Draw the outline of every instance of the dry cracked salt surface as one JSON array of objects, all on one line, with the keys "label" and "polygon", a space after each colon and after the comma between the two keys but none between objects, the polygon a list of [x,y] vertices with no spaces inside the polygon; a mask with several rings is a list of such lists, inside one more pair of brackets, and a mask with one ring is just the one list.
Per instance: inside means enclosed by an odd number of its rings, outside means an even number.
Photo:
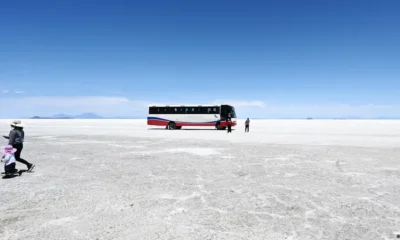
[{"label": "dry cracked salt surface", "polygon": [[[15,178],[0,180],[0,239],[233,239],[285,239],[289,240],[308,239],[395,239],[400,227],[400,121],[337,121],[267,120],[253,120],[249,134],[244,133],[241,120],[238,128],[229,135],[225,131],[148,129],[144,120],[25,120],[26,141],[22,156],[36,164],[35,171]],[[8,120],[0,120],[0,131],[5,134],[9,131]],[[18,162],[17,168],[25,169],[23,165]]]}]

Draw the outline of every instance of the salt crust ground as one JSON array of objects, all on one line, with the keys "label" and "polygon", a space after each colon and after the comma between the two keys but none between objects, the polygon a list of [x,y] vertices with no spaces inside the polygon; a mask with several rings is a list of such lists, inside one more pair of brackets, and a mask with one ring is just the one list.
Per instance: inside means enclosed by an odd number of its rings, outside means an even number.
[{"label": "salt crust ground", "polygon": [[[27,137],[23,157],[37,164],[36,171],[11,179],[0,179],[0,239],[7,239],[181,239],[358,239],[395,239],[395,233],[400,231],[400,121],[288,120],[253,120],[250,133],[244,134],[243,120],[231,135],[223,131],[203,130],[185,130],[169,131],[161,129],[148,129],[144,120],[25,120]],[[5,134],[9,131],[8,120],[0,120],[0,132]],[[19,163],[18,168],[26,168]]]}]

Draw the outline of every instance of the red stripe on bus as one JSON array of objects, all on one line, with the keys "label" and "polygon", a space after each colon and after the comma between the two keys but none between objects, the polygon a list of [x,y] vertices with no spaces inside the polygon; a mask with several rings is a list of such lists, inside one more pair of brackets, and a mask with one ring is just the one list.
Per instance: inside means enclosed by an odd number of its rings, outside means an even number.
[{"label": "red stripe on bus", "polygon": [[[215,126],[215,123],[186,123],[178,122],[177,121],[176,126]],[[167,126],[169,122],[168,121],[156,120],[148,120],[147,123],[148,125],[163,126]]]},{"label": "red stripe on bus", "polygon": [[[215,123],[192,123],[178,122],[177,121],[176,126],[215,126]],[[167,126],[169,122],[168,121],[158,120],[147,120],[147,125],[162,126]],[[221,121],[220,124],[221,127],[226,127],[227,125],[225,121]],[[236,126],[236,122],[232,122],[232,125],[235,126]]]}]

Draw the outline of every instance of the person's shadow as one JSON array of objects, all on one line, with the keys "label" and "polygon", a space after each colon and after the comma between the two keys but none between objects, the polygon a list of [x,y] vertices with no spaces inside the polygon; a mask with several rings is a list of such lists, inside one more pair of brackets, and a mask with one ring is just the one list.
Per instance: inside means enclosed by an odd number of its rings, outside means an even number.
[{"label": "person's shadow", "polygon": [[[4,179],[8,179],[13,178],[19,176],[23,175],[21,174],[28,171],[26,170],[20,170],[16,172],[15,173],[6,175],[1,178]],[[4,174],[3,172],[2,174]]]}]

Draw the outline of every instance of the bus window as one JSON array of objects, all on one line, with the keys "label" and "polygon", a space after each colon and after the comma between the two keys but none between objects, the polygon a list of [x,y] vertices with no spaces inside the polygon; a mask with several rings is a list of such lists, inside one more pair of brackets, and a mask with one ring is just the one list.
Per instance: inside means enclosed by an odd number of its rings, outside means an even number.
[{"label": "bus window", "polygon": [[222,105],[221,112],[221,118],[227,118],[229,113],[231,114],[231,118],[236,118],[236,113],[234,107],[227,105]]},{"label": "bus window", "polygon": [[233,118],[237,118],[236,113],[234,107],[231,107],[231,117]]},{"label": "bus window", "polygon": [[159,108],[155,107],[150,107],[149,110],[149,114],[159,114]]}]

